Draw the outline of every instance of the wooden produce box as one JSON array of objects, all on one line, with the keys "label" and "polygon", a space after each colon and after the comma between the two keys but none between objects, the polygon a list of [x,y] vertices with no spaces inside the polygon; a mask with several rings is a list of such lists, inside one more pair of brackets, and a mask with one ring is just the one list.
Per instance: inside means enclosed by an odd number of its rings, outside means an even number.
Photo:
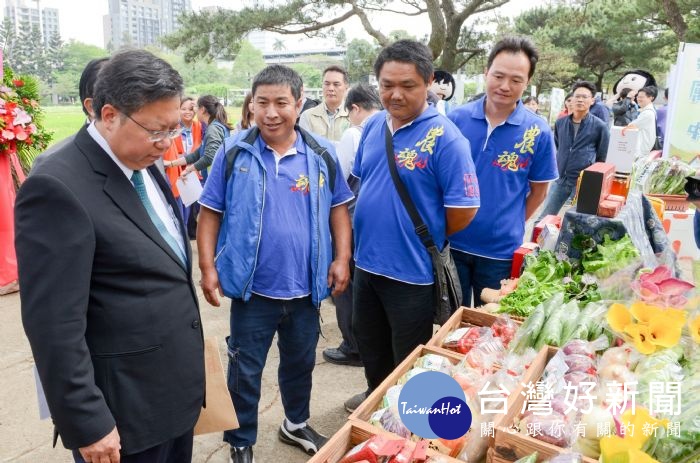
[{"label": "wooden produce box", "polygon": [[[463,359],[463,355],[449,350],[421,345],[416,348],[369,396],[350,416],[349,419],[367,423],[373,413],[379,408],[384,396],[390,387],[394,386],[403,375],[412,368],[417,359],[428,354],[436,354],[448,358],[455,366]],[[539,351],[519,382],[526,384],[537,381],[541,376],[548,361],[556,352],[555,348],[545,346]],[[524,389],[523,385],[510,393],[506,407],[508,412],[504,415],[493,415],[493,420],[495,432],[493,437],[489,437],[491,447],[493,446],[499,426],[503,423],[505,418],[510,416],[511,423],[515,415],[512,411],[521,396],[520,391]],[[522,407],[522,401],[519,401],[518,407]],[[474,411],[475,415],[480,411]]]},{"label": "wooden produce box", "polygon": [[428,354],[436,354],[448,358],[453,365],[457,365],[462,360],[463,355],[444,349],[420,345],[402,362],[396,367],[393,371],[365,400],[349,417],[348,419],[368,422],[371,416],[379,407],[388,389],[397,384],[398,380],[408,371],[412,368],[417,359]]},{"label": "wooden produce box", "polygon": [[[539,463],[564,453],[571,453],[571,449],[565,449],[537,439],[516,431],[512,426],[516,418],[520,413],[526,398],[523,394],[525,387],[521,385],[518,389],[512,392],[508,402],[507,412],[503,417],[499,425],[495,427],[494,438],[487,459],[487,463],[500,463],[513,462],[530,455],[537,450]],[[537,358],[528,370],[522,383],[526,384],[530,382],[534,383],[540,379],[549,360],[557,353],[558,349],[546,345],[538,354]],[[596,463],[596,460],[583,456],[583,463]]]},{"label": "wooden produce box", "polygon": [[[337,432],[333,435],[323,447],[307,462],[310,463],[336,463],[351,449],[355,446],[369,439],[374,435],[388,435],[396,438],[398,437],[386,431],[373,427],[366,423],[358,421],[350,420]],[[428,448],[427,451],[429,458],[439,458],[439,462],[450,463],[460,463],[460,461],[450,457],[440,454],[434,450]]]},{"label": "wooden produce box", "polygon": [[[444,341],[450,333],[459,328],[471,326],[484,327],[489,327],[503,314],[496,314],[487,312],[472,308],[462,307],[451,316],[433,336],[425,346],[441,348]],[[520,325],[523,323],[519,320],[511,317],[516,324]]]}]

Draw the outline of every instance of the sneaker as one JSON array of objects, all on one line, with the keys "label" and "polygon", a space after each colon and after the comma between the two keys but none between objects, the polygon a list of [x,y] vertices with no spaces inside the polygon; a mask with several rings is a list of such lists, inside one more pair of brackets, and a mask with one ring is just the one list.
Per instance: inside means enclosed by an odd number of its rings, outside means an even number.
[{"label": "sneaker", "polygon": [[230,446],[230,463],[254,463],[253,451],[252,446],[242,447],[238,447]]},{"label": "sneaker", "polygon": [[358,354],[350,354],[345,352],[339,348],[326,348],[322,353],[323,358],[328,362],[334,364],[339,365],[356,366],[360,367],[364,365]]},{"label": "sneaker", "polygon": [[369,391],[364,391],[353,396],[349,399],[344,402],[344,406],[346,411],[350,413],[354,412],[369,395]]},{"label": "sneaker", "polygon": [[279,429],[279,439],[284,443],[300,447],[309,455],[314,455],[329,439],[317,432],[307,424],[305,427],[292,431],[288,430],[286,426],[286,421],[285,419]]}]

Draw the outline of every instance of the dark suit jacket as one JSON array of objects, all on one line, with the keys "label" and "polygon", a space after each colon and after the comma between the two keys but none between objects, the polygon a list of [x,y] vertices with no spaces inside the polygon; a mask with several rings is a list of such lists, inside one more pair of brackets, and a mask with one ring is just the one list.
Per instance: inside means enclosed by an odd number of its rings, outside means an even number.
[{"label": "dark suit jacket", "polygon": [[[35,169],[19,191],[16,202],[16,239],[23,322],[56,427],[65,446],[70,449],[86,446],[102,438],[116,425],[120,435],[123,454],[136,453],[185,433],[195,425],[204,399],[203,337],[196,293],[191,278],[190,264],[185,268],[154,226],[130,181],[83,127],[72,140]],[[178,208],[163,177],[152,165],[149,170],[179,218]],[[191,253],[182,224],[179,220],[190,263]]]}]

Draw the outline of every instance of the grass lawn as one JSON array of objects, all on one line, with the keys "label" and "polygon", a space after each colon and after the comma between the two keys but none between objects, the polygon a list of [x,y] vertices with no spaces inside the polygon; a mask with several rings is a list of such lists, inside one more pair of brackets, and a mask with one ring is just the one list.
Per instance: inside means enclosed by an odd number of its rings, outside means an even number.
[{"label": "grass lawn", "polygon": [[44,126],[48,131],[53,132],[53,138],[50,145],[52,145],[77,132],[81,127],[85,120],[85,116],[80,106],[47,106],[43,107],[44,113]]},{"label": "grass lawn", "polygon": [[[49,146],[54,144],[75,133],[80,129],[85,120],[85,116],[80,106],[44,106],[44,125],[47,130],[53,132],[53,138]],[[229,122],[233,125],[236,121],[240,120],[241,114],[241,107],[226,107]]]}]

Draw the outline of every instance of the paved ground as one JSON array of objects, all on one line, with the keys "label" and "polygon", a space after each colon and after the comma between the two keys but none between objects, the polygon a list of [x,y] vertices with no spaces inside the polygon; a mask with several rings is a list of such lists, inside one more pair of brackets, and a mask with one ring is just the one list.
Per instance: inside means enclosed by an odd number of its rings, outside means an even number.
[{"label": "paved ground", "polygon": [[[12,295],[0,296],[0,312],[3,316],[0,331],[0,462],[73,462],[69,452],[60,446],[53,450],[51,446],[52,428],[50,421],[39,421],[32,367],[33,363],[29,346],[21,325],[19,296],[17,292]],[[351,395],[362,390],[365,384],[362,368],[342,367],[326,363],[320,354],[324,348],[337,346],[340,336],[335,319],[334,306],[324,303],[322,310],[322,336],[317,349],[317,365],[315,370],[311,409],[312,413],[311,424],[319,431],[330,436],[343,425],[347,417],[342,405],[343,401]],[[283,413],[276,377],[276,368],[279,356],[273,342],[263,379],[263,391],[260,406],[260,421],[255,456],[258,463],[276,462],[299,463],[307,461],[308,457],[300,450],[281,443],[277,437],[277,430],[283,418]],[[197,463],[223,463],[228,461],[227,446],[222,442],[220,433],[196,437],[193,461]],[[200,300],[205,336],[218,336],[222,355],[225,360],[224,339],[228,331],[228,308],[217,309],[207,304],[200,292]],[[195,275],[195,282],[199,279],[198,270]]]}]

